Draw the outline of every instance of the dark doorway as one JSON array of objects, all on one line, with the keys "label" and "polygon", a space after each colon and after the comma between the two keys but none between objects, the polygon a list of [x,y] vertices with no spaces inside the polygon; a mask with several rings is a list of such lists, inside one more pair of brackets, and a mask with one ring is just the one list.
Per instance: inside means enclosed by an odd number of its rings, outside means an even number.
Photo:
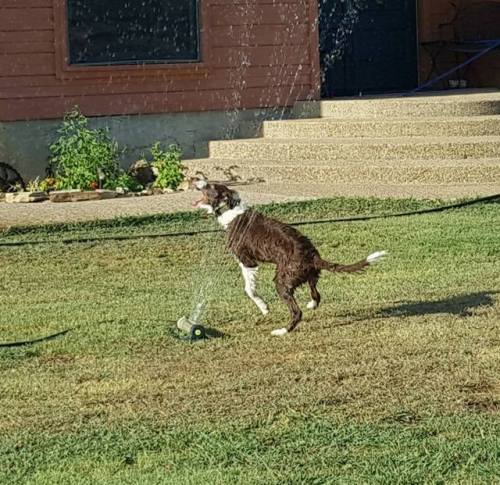
[{"label": "dark doorway", "polygon": [[[352,16],[353,0],[320,0],[320,38],[321,60],[323,72],[322,96],[328,98],[335,96],[343,96],[374,93],[402,92],[416,87],[418,81],[417,66],[417,33],[416,0],[367,0],[366,7],[359,12],[357,21],[351,24],[353,33],[349,33],[349,20]],[[333,59],[329,57],[339,44],[344,44],[342,58],[334,55]],[[344,32],[345,42],[342,42],[342,32],[339,37],[339,29]]]}]

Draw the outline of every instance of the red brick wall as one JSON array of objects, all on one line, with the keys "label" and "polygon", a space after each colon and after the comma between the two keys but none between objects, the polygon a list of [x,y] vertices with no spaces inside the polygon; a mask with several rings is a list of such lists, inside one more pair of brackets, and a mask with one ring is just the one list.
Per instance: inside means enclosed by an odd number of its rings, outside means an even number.
[{"label": "red brick wall", "polygon": [[216,110],[292,105],[297,99],[317,98],[319,79],[318,71],[319,57],[315,24],[318,0],[201,0],[201,24],[202,62],[198,64],[96,67],[90,68],[68,67],[66,61],[64,0],[0,0],[0,121],[58,118],[77,104],[87,116]]}]

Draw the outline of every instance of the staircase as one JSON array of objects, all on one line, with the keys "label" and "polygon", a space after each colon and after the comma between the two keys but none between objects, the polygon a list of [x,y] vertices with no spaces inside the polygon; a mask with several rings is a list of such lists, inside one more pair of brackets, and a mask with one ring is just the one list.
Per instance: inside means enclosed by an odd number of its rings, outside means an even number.
[{"label": "staircase", "polygon": [[211,179],[224,179],[223,171],[230,172],[245,180],[259,178],[266,182],[248,187],[244,191],[259,193],[266,199],[321,197],[340,195],[390,197],[432,197],[449,198],[496,193],[500,192],[500,90],[484,90],[478,91],[436,93],[411,97],[391,96],[297,103],[294,109],[296,119],[264,122],[261,138],[235,140],[213,141],[209,144],[209,158],[186,161],[190,174],[200,170]]}]

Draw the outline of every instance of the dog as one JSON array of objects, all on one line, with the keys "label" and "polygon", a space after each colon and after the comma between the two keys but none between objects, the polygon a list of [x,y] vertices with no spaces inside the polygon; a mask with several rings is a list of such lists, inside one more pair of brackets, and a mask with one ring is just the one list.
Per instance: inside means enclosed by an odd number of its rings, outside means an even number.
[{"label": "dog", "polygon": [[16,186],[20,186],[23,190],[27,189],[25,183],[18,171],[10,165],[6,163],[0,162],[0,192],[9,192],[15,190]]},{"label": "dog", "polygon": [[317,288],[320,275],[323,270],[335,273],[358,273],[381,260],[387,253],[383,251],[374,252],[364,259],[353,264],[347,265],[329,262],[321,258],[318,251],[310,240],[293,227],[268,217],[249,208],[242,202],[238,193],[221,184],[211,183],[204,180],[199,180],[193,183],[195,189],[201,191],[202,198],[193,204],[195,208],[202,209],[215,216],[226,231],[228,247],[238,261],[241,268],[245,284],[245,291],[264,316],[269,313],[268,306],[255,291],[255,281],[260,263],[271,263],[277,266],[274,281],[279,298],[288,306],[291,316],[290,321],[286,327],[272,331],[273,336],[283,336],[293,331],[302,319],[302,312],[294,296],[295,290],[300,286],[307,283],[310,289],[311,299],[306,308],[313,310],[320,305],[321,296]]}]

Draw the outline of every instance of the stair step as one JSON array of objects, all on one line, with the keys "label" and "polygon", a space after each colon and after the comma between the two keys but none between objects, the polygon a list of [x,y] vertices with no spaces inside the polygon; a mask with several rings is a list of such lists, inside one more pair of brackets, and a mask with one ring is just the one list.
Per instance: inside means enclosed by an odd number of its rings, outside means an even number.
[{"label": "stair step", "polygon": [[302,118],[329,117],[348,119],[357,118],[397,118],[415,116],[430,117],[457,116],[455,117],[490,115],[500,115],[500,90],[486,90],[469,92],[460,90],[451,92],[438,92],[431,94],[404,97],[400,95],[392,96],[383,96],[347,98],[323,101],[304,101],[296,103],[293,110],[295,115]]},{"label": "stair step", "polygon": [[491,158],[500,157],[500,136],[488,137],[411,137],[389,138],[332,138],[316,140],[304,139],[284,139],[278,138],[214,141],[209,143],[210,158],[245,160],[278,160],[301,164],[305,161],[318,160],[349,160],[362,159],[381,160],[448,159]]},{"label": "stair step", "polygon": [[312,138],[316,139],[334,137],[397,137],[420,136],[491,136],[500,135],[500,116],[477,116],[473,117],[459,117],[415,119],[369,120],[340,120],[332,118],[272,121],[263,122],[263,135],[267,138]]},{"label": "stair step", "polygon": [[354,184],[358,183],[413,184],[431,183],[436,184],[475,184],[486,183],[495,185],[500,192],[500,158],[496,159],[460,160],[446,160],[438,162],[429,160],[413,161],[388,161],[384,160],[364,161],[343,160],[339,161],[308,161],[298,164],[279,161],[250,161],[239,163],[234,160],[200,159],[185,162],[189,175],[194,175],[198,170],[210,179],[223,180],[233,176],[241,180],[261,179],[267,182],[281,182],[279,181],[318,183],[339,183]]},{"label": "stair step", "polygon": [[405,198],[411,197],[421,199],[433,198],[448,199],[491,195],[499,191],[498,185],[484,183],[480,184],[427,184],[419,185],[362,183],[356,184],[333,183],[327,184],[295,183],[266,183],[249,186],[235,187],[240,193],[244,201],[252,203],[273,202],[281,202],[285,200],[304,200],[316,198],[326,198],[339,196],[352,197]]}]

